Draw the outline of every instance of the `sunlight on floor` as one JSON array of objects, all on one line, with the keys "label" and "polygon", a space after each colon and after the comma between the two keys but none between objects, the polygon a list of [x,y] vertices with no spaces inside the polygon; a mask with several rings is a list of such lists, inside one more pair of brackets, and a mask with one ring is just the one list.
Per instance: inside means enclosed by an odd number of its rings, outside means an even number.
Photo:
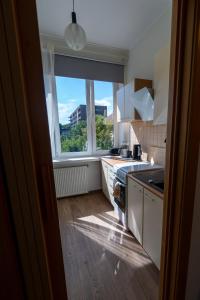
[{"label": "sunlight on floor", "polygon": [[[97,216],[93,215],[89,215],[91,216],[81,217],[83,218],[78,218],[79,220],[91,223],[92,224],[98,225],[114,231],[117,232],[118,232],[123,235],[125,235],[131,237],[131,235],[126,232],[125,233],[125,228],[124,230],[122,225],[119,225],[123,228],[121,229],[116,228],[116,225],[111,224],[107,223],[109,222],[104,221]],[[110,223],[112,223],[113,222],[109,220]],[[118,227],[118,224],[116,223],[114,224],[117,224]]]},{"label": "sunlight on floor", "polygon": [[[110,252],[114,254],[119,257],[119,260],[116,267],[114,271],[114,275],[117,275],[120,267],[120,260],[124,260],[130,264],[134,267],[140,267],[151,263],[149,257],[142,252],[140,246],[135,240],[133,236],[127,232],[123,226],[117,223],[117,218],[113,223],[113,211],[109,211],[102,214],[92,215],[84,217],[78,218],[74,221],[69,223],[70,225],[87,237],[99,244],[102,248],[102,253],[100,261],[106,259]],[[105,218],[105,213],[109,217]]]}]

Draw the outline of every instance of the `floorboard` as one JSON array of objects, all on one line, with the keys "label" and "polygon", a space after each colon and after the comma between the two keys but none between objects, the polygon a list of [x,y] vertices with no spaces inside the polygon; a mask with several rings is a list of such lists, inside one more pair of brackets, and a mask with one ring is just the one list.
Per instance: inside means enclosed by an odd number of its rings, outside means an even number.
[{"label": "floorboard", "polygon": [[60,228],[64,261],[68,295],[69,300],[78,300],[83,299],[88,300],[92,299],[111,300],[145,300],[150,299],[154,300],[158,299],[159,272],[151,261],[146,253],[129,231],[128,233],[118,221],[108,201],[101,192],[96,192],[90,194],[58,200],[58,208]]}]

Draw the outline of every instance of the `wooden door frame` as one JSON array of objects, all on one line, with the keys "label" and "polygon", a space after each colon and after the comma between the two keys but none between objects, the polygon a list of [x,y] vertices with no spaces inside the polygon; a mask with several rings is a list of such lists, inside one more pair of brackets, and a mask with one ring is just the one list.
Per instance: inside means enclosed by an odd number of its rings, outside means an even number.
[{"label": "wooden door frame", "polygon": [[173,0],[172,23],[171,61],[170,70],[169,105],[167,133],[166,166],[164,207],[162,251],[160,285],[160,299],[164,300],[175,299],[184,299],[186,287],[192,225],[197,169],[197,161],[199,149],[200,133],[199,119],[200,103],[199,99],[200,89],[198,82],[200,75],[200,67],[198,43],[198,38],[200,26],[200,8],[198,0],[184,1],[186,0]]},{"label": "wooden door frame", "polygon": [[58,299],[62,300],[67,299],[65,278],[59,229],[58,217],[54,184],[53,171],[47,115],[44,88],[37,15],[35,0],[8,0],[0,2],[0,34],[1,38],[0,57],[0,124],[1,130],[0,135],[2,159],[5,171],[5,180],[8,187],[9,197],[9,204],[11,209],[19,251],[19,259],[24,281],[24,289],[28,299]]}]

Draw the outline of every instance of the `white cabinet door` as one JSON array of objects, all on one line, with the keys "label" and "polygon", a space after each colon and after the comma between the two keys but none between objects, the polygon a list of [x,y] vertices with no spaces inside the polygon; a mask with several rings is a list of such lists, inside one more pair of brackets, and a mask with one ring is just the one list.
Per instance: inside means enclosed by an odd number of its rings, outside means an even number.
[{"label": "white cabinet door", "polygon": [[108,184],[108,164],[106,162],[102,161],[101,164],[102,162],[102,189],[105,196],[109,199]]},{"label": "white cabinet door", "polygon": [[131,231],[138,241],[142,244],[143,236],[143,229],[142,231],[143,223],[143,187],[130,178],[128,178],[128,226]]},{"label": "white cabinet door", "polygon": [[155,55],[154,68],[154,124],[166,124],[167,122],[168,103],[169,85],[169,78],[170,56],[170,47],[168,46],[164,48],[163,48]]},{"label": "white cabinet door", "polygon": [[129,121],[133,120],[134,118],[134,107],[133,100],[134,102],[133,93],[133,88],[132,83],[130,83],[120,88],[117,92],[117,104],[118,108],[117,117],[118,122]]},{"label": "white cabinet door", "polygon": [[125,89],[126,88],[122,87],[117,91],[117,121],[120,122],[124,120],[124,115],[125,111],[124,113],[125,103]]},{"label": "white cabinet door", "polygon": [[163,205],[163,200],[158,197],[145,189],[144,190],[144,209],[143,232],[143,247],[148,254],[159,269],[160,269],[160,259],[161,251],[162,231],[162,227]]},{"label": "white cabinet door", "polygon": [[133,92],[133,88],[132,83],[128,83],[130,84],[125,85],[125,98],[124,115],[124,121],[132,121],[134,118],[134,96],[133,98],[134,93]]}]

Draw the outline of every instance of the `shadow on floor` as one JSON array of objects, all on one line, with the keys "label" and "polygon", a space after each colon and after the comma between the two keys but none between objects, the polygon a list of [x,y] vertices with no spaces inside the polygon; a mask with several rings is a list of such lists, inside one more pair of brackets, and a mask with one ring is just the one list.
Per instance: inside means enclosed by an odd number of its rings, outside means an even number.
[{"label": "shadow on floor", "polygon": [[82,196],[59,200],[58,205],[59,219],[63,253],[67,285],[68,295],[69,299],[73,300],[84,299],[103,299],[107,300],[130,299],[134,300],[153,299],[158,299],[158,292],[159,272],[135,238],[127,231],[123,227],[118,221],[114,215],[112,207],[101,192]]}]

